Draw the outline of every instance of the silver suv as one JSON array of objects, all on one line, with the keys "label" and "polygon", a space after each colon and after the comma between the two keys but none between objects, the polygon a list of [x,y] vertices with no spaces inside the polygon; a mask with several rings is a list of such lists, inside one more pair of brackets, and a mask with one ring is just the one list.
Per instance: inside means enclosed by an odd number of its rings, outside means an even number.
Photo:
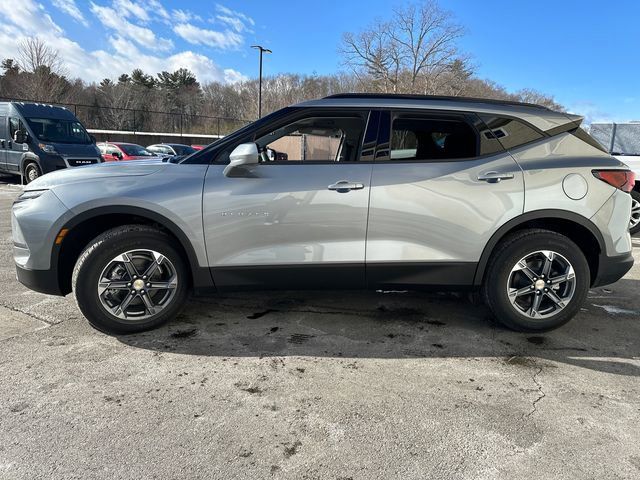
[{"label": "silver suv", "polygon": [[634,174],[579,128],[581,118],[534,105],[469,98],[344,94],[304,103],[280,110],[247,126],[176,163],[155,160],[111,163],[51,173],[31,183],[15,202],[12,212],[14,254],[19,281],[34,290],[63,296],[73,291],[79,308],[93,326],[105,332],[128,333],[153,328],[176,316],[191,290],[198,294],[235,289],[365,288],[478,290],[500,323],[521,331],[542,331],[560,326],[577,314],[589,288],[618,281],[633,264],[628,226]]}]

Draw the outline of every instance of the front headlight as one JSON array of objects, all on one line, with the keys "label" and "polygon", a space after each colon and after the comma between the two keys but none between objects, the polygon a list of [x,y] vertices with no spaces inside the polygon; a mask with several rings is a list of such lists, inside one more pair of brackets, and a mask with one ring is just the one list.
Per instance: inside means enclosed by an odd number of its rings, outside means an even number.
[{"label": "front headlight", "polygon": [[15,203],[21,202],[37,198],[44,194],[49,189],[42,189],[40,190],[33,190],[25,191],[20,195],[18,197],[15,201]]},{"label": "front headlight", "polygon": [[53,154],[57,153],[54,146],[49,144],[39,143],[38,145],[40,149],[47,153]]}]

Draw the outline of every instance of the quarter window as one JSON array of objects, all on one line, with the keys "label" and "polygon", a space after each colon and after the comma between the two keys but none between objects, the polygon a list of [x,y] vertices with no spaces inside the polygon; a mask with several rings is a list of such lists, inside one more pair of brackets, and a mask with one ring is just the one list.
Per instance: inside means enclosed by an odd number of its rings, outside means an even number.
[{"label": "quarter window", "polygon": [[497,139],[505,149],[512,149],[530,142],[541,139],[545,136],[526,123],[517,119],[480,114],[480,118],[484,121],[485,128],[480,131],[480,136],[489,139]]},{"label": "quarter window", "polygon": [[477,135],[473,128],[463,120],[455,119],[422,117],[417,116],[395,118],[392,124],[390,156],[391,160],[448,160],[473,157],[477,156]]}]

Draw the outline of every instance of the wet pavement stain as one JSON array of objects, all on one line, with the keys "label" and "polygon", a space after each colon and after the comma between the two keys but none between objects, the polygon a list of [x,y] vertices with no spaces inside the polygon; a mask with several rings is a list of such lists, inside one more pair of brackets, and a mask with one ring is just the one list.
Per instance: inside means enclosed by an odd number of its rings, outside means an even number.
[{"label": "wet pavement stain", "polygon": [[277,310],[272,309],[268,309],[260,312],[256,312],[247,316],[246,318],[249,319],[258,319],[264,316],[274,312],[277,312]]}]

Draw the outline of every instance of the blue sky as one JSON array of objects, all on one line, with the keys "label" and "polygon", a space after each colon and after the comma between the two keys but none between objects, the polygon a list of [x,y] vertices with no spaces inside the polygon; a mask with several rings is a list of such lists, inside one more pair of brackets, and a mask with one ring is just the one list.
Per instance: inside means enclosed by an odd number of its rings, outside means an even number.
[{"label": "blue sky", "polygon": [[[184,66],[195,71],[200,79],[230,81],[257,75],[257,53],[248,47],[256,42],[274,50],[274,54],[265,58],[265,73],[293,72],[304,73],[333,73],[341,68],[337,50],[342,32],[359,30],[376,19],[389,17],[393,5],[404,3],[385,0],[325,0],[321,2],[233,0],[220,1],[168,0],[20,0],[18,9],[15,0],[0,0],[4,20],[0,25],[0,52],[9,57],[22,37],[37,34],[60,52],[71,75],[93,82],[140,66],[151,74]],[[589,120],[640,120],[640,1],[627,0],[605,3],[593,0],[569,0],[505,1],[441,0],[441,6],[451,11],[467,32],[460,42],[461,48],[472,57],[480,77],[491,79],[511,90],[530,87],[552,95],[570,110],[587,116]]]}]

